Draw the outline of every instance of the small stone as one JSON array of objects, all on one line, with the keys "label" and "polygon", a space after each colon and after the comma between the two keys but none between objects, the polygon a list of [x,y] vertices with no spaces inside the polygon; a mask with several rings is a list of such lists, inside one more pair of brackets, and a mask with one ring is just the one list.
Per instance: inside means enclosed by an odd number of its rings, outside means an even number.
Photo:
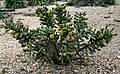
[{"label": "small stone", "polygon": [[113,14],[113,12],[109,12],[108,14]]},{"label": "small stone", "polygon": [[74,72],[78,73],[80,71],[78,70],[74,70]]},{"label": "small stone", "polygon": [[29,11],[32,11],[30,8]]},{"label": "small stone", "polygon": [[107,19],[108,18],[112,18],[109,16],[105,16],[103,17]]},{"label": "small stone", "polygon": [[117,56],[118,59],[120,59],[120,56]]},{"label": "small stone", "polygon": [[119,22],[120,22],[120,19],[114,19],[114,21]]},{"label": "small stone", "polygon": [[44,71],[47,72],[49,71],[49,68],[47,66]]},{"label": "small stone", "polygon": [[115,70],[112,71],[115,72]]},{"label": "small stone", "polygon": [[117,46],[117,44],[114,45]]},{"label": "small stone", "polygon": [[101,69],[99,68],[98,67],[97,72],[100,73]]},{"label": "small stone", "polygon": [[0,28],[3,28],[4,25],[2,24],[0,24]]},{"label": "small stone", "polygon": [[12,67],[12,64],[9,64],[9,67],[7,68],[12,69],[13,65]]},{"label": "small stone", "polygon": [[32,67],[35,67],[39,64],[36,63],[32,65],[34,66]]}]

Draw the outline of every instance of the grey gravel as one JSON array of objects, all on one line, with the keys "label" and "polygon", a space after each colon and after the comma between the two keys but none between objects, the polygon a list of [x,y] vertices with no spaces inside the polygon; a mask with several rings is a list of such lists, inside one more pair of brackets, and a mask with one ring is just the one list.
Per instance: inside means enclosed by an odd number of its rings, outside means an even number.
[{"label": "grey gravel", "polygon": [[[108,46],[102,49],[101,51],[90,55],[88,62],[89,63],[85,66],[78,65],[70,66],[55,65],[44,62],[44,63],[40,61],[35,61],[33,56],[30,55],[30,53],[23,53],[22,49],[18,43],[18,41],[13,38],[9,34],[5,33],[4,29],[1,27],[3,24],[0,20],[0,69],[2,69],[3,73],[4,74],[120,74],[120,34],[120,22],[116,21],[114,21],[115,19],[118,20],[120,19],[120,4],[117,4],[117,5],[105,7],[99,7],[101,6],[93,7],[95,6],[91,7],[89,6],[76,8],[72,6],[66,8],[72,15],[76,12],[86,12],[88,19],[88,21],[87,21],[89,25],[94,27],[96,28],[105,27],[103,26],[110,24],[114,24],[111,26],[115,27],[115,33],[117,33],[119,34],[115,37],[114,38],[112,42],[108,44],[105,44]],[[38,7],[32,6],[31,7],[20,9],[16,9],[15,13],[23,13],[23,14],[17,14],[8,13],[13,15],[15,20],[19,19],[27,26],[31,28],[35,28],[40,27],[39,22],[39,18],[38,18],[34,16],[24,16],[24,14],[33,14],[34,10]],[[55,6],[53,5],[51,6],[48,7],[51,8]]]}]

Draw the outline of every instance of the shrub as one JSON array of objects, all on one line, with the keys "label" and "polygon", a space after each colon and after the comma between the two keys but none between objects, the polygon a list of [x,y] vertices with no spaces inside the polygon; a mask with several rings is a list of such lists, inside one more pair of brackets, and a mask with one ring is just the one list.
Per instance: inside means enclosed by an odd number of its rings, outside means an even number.
[{"label": "shrub", "polygon": [[28,5],[32,6],[36,5],[40,5],[39,4],[41,0],[26,0],[28,1]]},{"label": "shrub", "polygon": [[47,5],[45,4],[50,4],[56,1],[57,0],[26,0],[28,1],[28,5],[45,5],[43,4]]},{"label": "shrub", "polygon": [[26,7],[27,3],[26,0],[5,0],[4,3],[7,9],[8,8],[21,8]]},{"label": "shrub", "polygon": [[101,0],[96,1],[98,0],[68,0],[68,4],[70,4],[80,6],[92,6],[97,5],[95,6],[103,4],[103,2],[101,2]]},{"label": "shrub", "polygon": [[78,5],[85,6],[96,6],[105,5],[106,4],[111,5],[115,4],[115,0],[67,0],[69,5],[71,2],[73,5],[77,5],[80,6]]},{"label": "shrub", "polygon": [[[96,50],[100,51],[100,47],[101,48],[105,46],[105,43],[109,43],[116,34],[113,34],[113,29],[109,29],[107,25],[105,28],[101,28],[98,30],[91,28],[90,29],[85,21],[88,19],[84,16],[87,14],[83,13],[76,13],[73,17],[64,9],[66,8],[65,5],[59,6],[58,4],[57,7],[50,10],[46,7],[43,7],[37,8],[36,13],[37,16],[40,17],[41,24],[41,28],[33,29],[29,29],[29,28],[24,26],[21,21],[17,21],[16,23],[13,22],[13,18],[12,18],[8,20],[4,20],[5,25],[4,26],[5,30],[6,28],[6,32],[9,32],[12,36],[18,40],[22,47],[25,47],[24,51],[27,51],[32,52],[36,54],[36,59],[43,59],[47,61],[49,61],[56,64],[69,64],[73,62],[77,58],[82,56],[82,54],[88,54],[96,52]],[[85,52],[87,53],[84,53]]]},{"label": "shrub", "polygon": [[105,2],[103,3],[110,5],[114,5],[116,2],[116,0],[105,0]]},{"label": "shrub", "polygon": [[0,21],[3,17],[3,13],[1,12],[1,8],[0,10]]}]

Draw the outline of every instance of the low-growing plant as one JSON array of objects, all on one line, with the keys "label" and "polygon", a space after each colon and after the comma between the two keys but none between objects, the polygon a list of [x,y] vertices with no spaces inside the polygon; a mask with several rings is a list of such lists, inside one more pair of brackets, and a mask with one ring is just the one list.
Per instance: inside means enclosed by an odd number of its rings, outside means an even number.
[{"label": "low-growing plant", "polygon": [[0,70],[0,74],[3,74],[2,71],[1,67]]},{"label": "low-growing plant", "polygon": [[104,2],[101,1],[103,0],[67,0],[68,4],[71,3],[74,5],[81,6],[95,6],[103,4]]},{"label": "low-growing plant", "polygon": [[112,33],[114,29],[109,29],[107,25],[105,28],[101,28],[98,30],[92,28],[87,25],[86,21],[87,19],[85,15],[87,14],[79,12],[81,13],[76,12],[73,16],[69,14],[69,12],[65,10],[66,6],[65,5],[59,6],[61,5],[57,5],[56,8],[54,8],[50,10],[46,7],[43,7],[37,8],[36,13],[37,16],[40,17],[41,25],[41,27],[36,29],[29,29],[29,28],[24,26],[21,21],[18,20],[15,24],[13,21],[13,18],[12,18],[8,20],[4,20],[5,25],[4,26],[5,30],[6,28],[6,32],[9,32],[12,36],[18,40],[22,47],[25,47],[24,51],[27,51],[35,53],[36,57],[36,59],[43,59],[47,61],[49,61],[56,64],[69,64],[73,62],[74,60],[82,57],[82,54],[88,54],[96,52],[98,50],[99,52],[101,48],[106,46],[105,45],[105,44],[111,42],[112,39],[115,35],[117,35]]},{"label": "low-growing plant", "polygon": [[116,0],[105,0],[105,2],[103,3],[110,5],[114,5],[116,2]]},{"label": "low-growing plant", "polygon": [[57,0],[26,0],[28,1],[28,5],[46,5],[51,4]]},{"label": "low-growing plant", "polygon": [[27,1],[25,0],[5,0],[4,3],[7,9],[8,8],[22,8],[27,6]]},{"label": "low-growing plant", "polygon": [[68,4],[71,3],[74,5],[81,6],[101,6],[106,4],[110,5],[114,5],[116,1],[114,0],[67,0]]},{"label": "low-growing plant", "polygon": [[28,1],[28,5],[32,6],[36,5],[40,5],[39,4],[41,0],[26,0]]},{"label": "low-growing plant", "polygon": [[3,13],[1,12],[1,8],[0,10],[0,21],[3,17]]}]

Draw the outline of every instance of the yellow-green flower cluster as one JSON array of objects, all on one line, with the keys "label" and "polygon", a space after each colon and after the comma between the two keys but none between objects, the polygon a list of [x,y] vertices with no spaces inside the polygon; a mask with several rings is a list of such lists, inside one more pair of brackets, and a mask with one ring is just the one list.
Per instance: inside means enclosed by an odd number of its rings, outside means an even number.
[{"label": "yellow-green flower cluster", "polygon": [[102,39],[102,42],[105,43],[106,43],[106,39]]},{"label": "yellow-green flower cluster", "polygon": [[84,20],[85,20],[89,19],[85,16],[82,16],[80,17]]},{"label": "yellow-green flower cluster", "polygon": [[66,40],[69,41],[71,40],[74,41],[74,37],[72,32],[69,32],[67,36],[66,35]]},{"label": "yellow-green flower cluster", "polygon": [[49,10],[47,12],[49,15],[51,11]]},{"label": "yellow-green flower cluster", "polygon": [[59,33],[61,37],[63,34],[63,30],[60,30]]},{"label": "yellow-green flower cluster", "polygon": [[102,38],[104,36],[101,32],[100,35],[97,37]]},{"label": "yellow-green flower cluster", "polygon": [[54,34],[50,34],[49,38],[50,36],[50,39],[54,39]]}]

